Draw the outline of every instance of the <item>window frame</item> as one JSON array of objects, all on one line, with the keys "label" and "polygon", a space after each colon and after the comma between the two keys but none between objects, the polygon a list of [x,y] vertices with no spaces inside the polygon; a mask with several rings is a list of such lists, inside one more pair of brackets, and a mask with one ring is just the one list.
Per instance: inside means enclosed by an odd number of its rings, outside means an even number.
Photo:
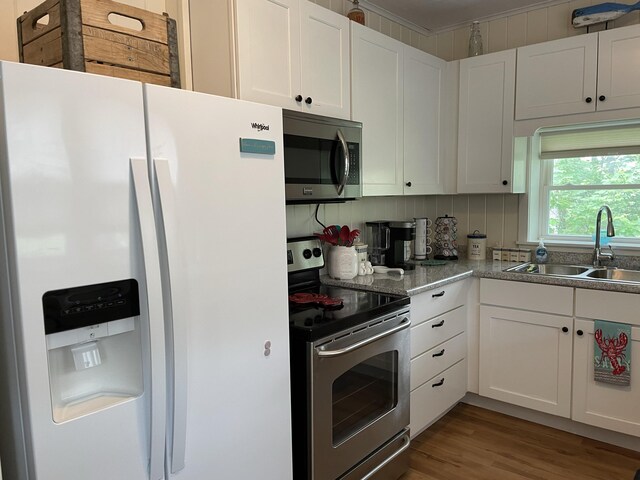
[{"label": "window frame", "polygon": [[[549,207],[551,192],[556,191],[601,190],[627,190],[631,189],[640,190],[640,184],[609,184],[595,185],[591,184],[581,185],[552,185],[553,173],[553,162],[564,157],[556,159],[536,159],[539,164],[539,186],[537,206],[537,233],[536,238],[542,238],[547,242],[566,244],[584,244],[593,242],[593,237],[589,235],[553,235],[549,233]],[[619,237],[611,237],[610,245],[620,245],[640,247],[640,237]],[[593,232],[595,233],[596,219],[594,214],[593,223]],[[616,212],[613,212],[614,226]],[[535,240],[529,234],[529,241]],[[593,154],[594,157],[605,156]],[[640,155],[639,151],[632,155]],[[576,157],[565,157],[567,158],[578,158]]]}]

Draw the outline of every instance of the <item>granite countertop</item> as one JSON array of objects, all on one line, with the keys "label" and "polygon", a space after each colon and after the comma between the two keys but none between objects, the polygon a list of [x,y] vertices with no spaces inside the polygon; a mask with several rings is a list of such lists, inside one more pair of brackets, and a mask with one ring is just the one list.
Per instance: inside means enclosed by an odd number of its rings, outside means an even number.
[{"label": "granite countertop", "polygon": [[[453,261],[447,261],[444,265],[430,266],[423,266],[417,265],[415,270],[405,271],[404,275],[393,273],[358,276],[350,280],[335,280],[326,275],[321,275],[321,281],[325,284],[373,291],[377,292],[412,296],[433,289],[473,276],[478,277],[581,288],[631,293],[640,293],[640,284],[628,284],[609,281],[566,277],[558,277],[545,275],[510,272],[503,271],[519,263],[503,262],[490,260],[478,261],[460,259]],[[557,260],[548,263],[563,263],[588,264],[588,262],[561,262]]]}]

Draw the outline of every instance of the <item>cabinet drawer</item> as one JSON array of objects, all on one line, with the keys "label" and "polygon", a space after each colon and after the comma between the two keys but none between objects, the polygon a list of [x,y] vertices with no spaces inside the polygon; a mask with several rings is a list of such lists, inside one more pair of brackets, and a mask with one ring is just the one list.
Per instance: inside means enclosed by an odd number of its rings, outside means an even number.
[{"label": "cabinet drawer", "polygon": [[441,415],[460,400],[467,392],[467,362],[465,358],[410,393],[410,425],[412,437],[414,437]]},{"label": "cabinet drawer", "polygon": [[607,320],[640,326],[640,319],[635,312],[640,311],[640,295],[631,293],[611,292],[594,290],[576,289],[576,311],[575,316],[583,318]]},{"label": "cabinet drawer", "polygon": [[411,359],[433,348],[465,330],[466,322],[466,306],[462,306],[451,311],[415,326],[411,330]]},{"label": "cabinet drawer", "polygon": [[573,315],[573,288],[522,282],[517,282],[489,279],[481,279],[480,288],[480,302],[484,304],[501,306],[525,310],[529,310],[547,313],[552,313],[569,316]]},{"label": "cabinet drawer", "polygon": [[414,326],[428,320],[433,317],[454,309],[466,303],[466,295],[469,285],[468,280],[463,280],[419,294],[411,298],[411,311],[412,323]]},{"label": "cabinet drawer", "polygon": [[411,361],[411,372],[410,389],[413,390],[420,386],[428,380],[466,357],[467,346],[465,333],[462,333],[418,356]]}]

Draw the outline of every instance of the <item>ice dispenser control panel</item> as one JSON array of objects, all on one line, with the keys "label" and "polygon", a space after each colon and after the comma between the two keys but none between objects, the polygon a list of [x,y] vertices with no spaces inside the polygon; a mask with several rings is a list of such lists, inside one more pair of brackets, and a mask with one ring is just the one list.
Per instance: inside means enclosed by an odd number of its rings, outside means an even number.
[{"label": "ice dispenser control panel", "polygon": [[133,279],[117,281],[76,287],[46,292],[43,296],[43,302],[45,331],[46,335],[136,316],[140,314],[139,294],[137,281]]}]

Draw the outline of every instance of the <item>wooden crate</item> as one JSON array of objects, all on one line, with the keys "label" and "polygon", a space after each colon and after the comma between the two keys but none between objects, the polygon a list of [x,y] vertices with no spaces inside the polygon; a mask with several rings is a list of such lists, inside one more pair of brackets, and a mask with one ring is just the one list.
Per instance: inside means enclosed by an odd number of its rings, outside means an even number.
[{"label": "wooden crate", "polygon": [[[110,0],[48,0],[18,18],[17,25],[21,62],[93,73],[180,88],[176,22],[165,14],[161,15]],[[134,20],[131,28],[121,21],[116,24],[111,21],[123,18]],[[39,23],[40,19],[49,20],[47,24]],[[136,25],[141,26],[141,30],[134,29]]]}]

